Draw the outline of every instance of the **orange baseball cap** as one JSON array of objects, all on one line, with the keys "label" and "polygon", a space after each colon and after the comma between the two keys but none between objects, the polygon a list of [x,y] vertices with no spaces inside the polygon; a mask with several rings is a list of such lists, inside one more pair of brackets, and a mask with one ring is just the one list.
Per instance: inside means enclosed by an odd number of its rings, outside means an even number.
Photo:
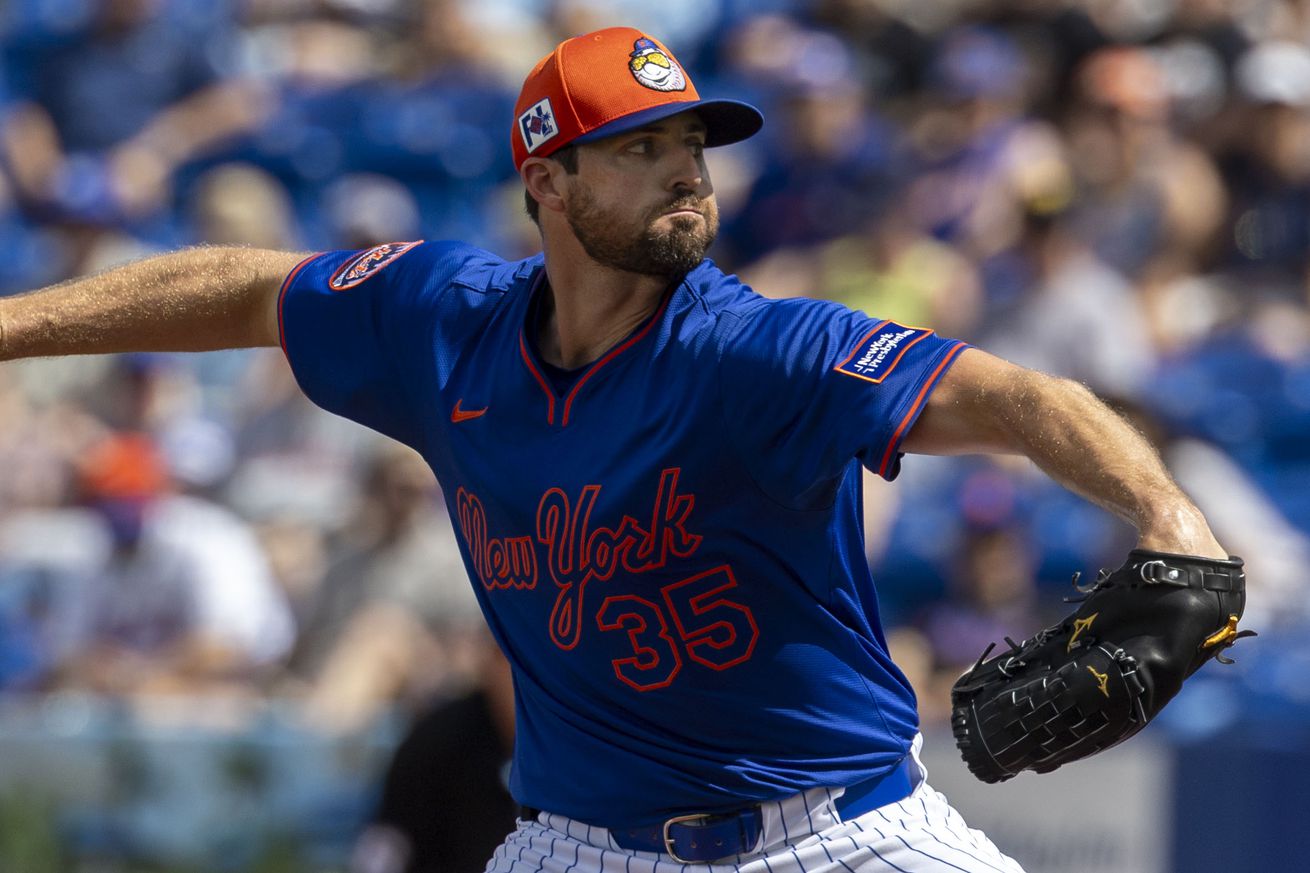
[{"label": "orange baseball cap", "polygon": [[101,500],[147,500],[159,495],[168,484],[167,472],[162,458],[152,439],[144,434],[124,433],[111,436],[93,446],[79,465],[79,481],[83,494],[89,498]]},{"label": "orange baseball cap", "polygon": [[512,147],[516,169],[530,156],[545,157],[573,142],[583,143],[631,130],[693,108],[707,126],[706,146],[727,145],[750,137],[762,127],[763,115],[753,106],[736,100],[702,100],[688,75],[663,44],[635,28],[613,27],[574,37],[559,44],[553,52],[538,62],[526,78],[516,104]]}]

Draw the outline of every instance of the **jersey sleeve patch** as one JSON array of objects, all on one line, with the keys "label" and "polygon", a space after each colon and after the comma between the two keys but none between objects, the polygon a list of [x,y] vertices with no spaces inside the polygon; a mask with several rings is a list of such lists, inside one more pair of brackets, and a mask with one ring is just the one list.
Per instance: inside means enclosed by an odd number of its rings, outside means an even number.
[{"label": "jersey sleeve patch", "polygon": [[933,331],[929,329],[904,326],[891,321],[883,321],[863,337],[855,347],[834,369],[847,375],[874,383],[881,383],[896,367],[910,347],[931,335]]},{"label": "jersey sleeve patch", "polygon": [[333,291],[343,291],[358,286],[398,259],[407,252],[419,245],[422,241],[385,243],[366,250],[347,260],[332,276],[328,284]]}]

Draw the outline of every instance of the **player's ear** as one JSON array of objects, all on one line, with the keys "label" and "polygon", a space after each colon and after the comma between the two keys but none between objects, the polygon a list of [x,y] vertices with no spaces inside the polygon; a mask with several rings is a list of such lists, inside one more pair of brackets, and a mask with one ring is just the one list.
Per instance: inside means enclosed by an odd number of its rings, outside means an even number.
[{"label": "player's ear", "polygon": [[567,173],[560,163],[546,159],[529,157],[523,164],[520,170],[521,177],[528,192],[539,204],[540,208],[559,213],[564,212],[564,202],[562,196],[562,177]]}]

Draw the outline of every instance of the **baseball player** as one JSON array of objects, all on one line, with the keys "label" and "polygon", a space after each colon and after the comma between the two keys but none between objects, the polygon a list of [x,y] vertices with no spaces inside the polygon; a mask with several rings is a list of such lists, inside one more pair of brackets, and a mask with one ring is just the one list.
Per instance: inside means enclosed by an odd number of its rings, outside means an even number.
[{"label": "baseball player", "polygon": [[487,866],[489,871],[671,871],[688,864],[761,873],[809,871],[1019,871],[924,780],[914,693],[889,657],[861,538],[859,464],[892,480],[905,453],[1011,452],[1028,456],[1057,480],[1135,524],[1143,547],[1214,557],[1225,553],[1143,440],[1081,386],[1013,366],[960,342],[813,299],[765,300],[704,258],[719,221],[704,149],[748,138],[763,124],[759,111],[743,103],[701,99],[687,72],[656,38],[628,28],[610,28],[564,41],[526,76],[511,130],[512,149],[545,252],[515,263],[458,242],[405,242],[307,257],[267,251],[200,249],[167,255],[0,303],[3,357],[156,349],[189,350],[281,344],[304,391],[318,404],[415,447],[437,472],[485,618],[513,667],[517,728],[510,788],[524,815]]}]

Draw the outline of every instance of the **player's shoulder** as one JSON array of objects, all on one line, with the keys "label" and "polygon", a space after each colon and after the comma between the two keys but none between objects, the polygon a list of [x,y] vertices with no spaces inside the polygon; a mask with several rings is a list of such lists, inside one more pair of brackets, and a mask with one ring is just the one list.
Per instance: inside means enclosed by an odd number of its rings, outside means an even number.
[{"label": "player's shoulder", "polygon": [[544,265],[544,258],[540,253],[531,257],[510,261],[474,246],[458,242],[439,241],[424,244],[424,262],[418,265],[428,270],[427,291],[434,296],[435,311],[457,331],[480,331],[487,321],[505,316],[515,308],[511,302],[529,293],[535,277]]},{"label": "player's shoulder", "polygon": [[[403,268],[397,272],[397,278],[421,278],[435,291],[444,286],[455,286],[477,292],[502,293],[513,283],[515,276],[523,271],[523,262],[510,262],[499,256],[466,242],[451,240],[434,240],[400,244],[393,243],[363,252],[357,257],[376,260],[379,252],[384,258],[394,258],[396,265]],[[389,249],[395,253],[388,255]]]},{"label": "player's shoulder", "polygon": [[711,260],[706,259],[686,277],[686,283],[705,309],[717,319],[731,325],[738,325],[746,322],[759,321],[763,324],[795,325],[799,323],[837,317],[853,311],[842,304],[831,301],[805,297],[773,298],[760,294],[734,274],[726,273]]},{"label": "player's shoulder", "polygon": [[320,258],[314,269],[305,272],[314,273],[322,291],[366,293],[375,300],[410,300],[443,317],[466,318],[477,312],[489,315],[500,310],[502,303],[517,289],[526,289],[543,263],[542,255],[511,261],[473,245],[461,241],[436,240],[388,243],[357,251],[330,252]]},{"label": "player's shoulder", "polygon": [[807,297],[769,298],[761,296],[758,301],[734,313],[735,320],[742,325],[743,332],[759,332],[767,334],[804,332],[825,330],[835,323],[840,323],[851,319],[868,317],[838,302]]},{"label": "player's shoulder", "polygon": [[438,290],[446,286],[455,286],[484,291],[503,291],[514,283],[515,278],[530,271],[532,259],[510,262],[494,254],[464,242],[447,240],[419,241],[381,243],[364,249],[326,252],[308,259],[318,277],[333,292],[343,292],[366,286],[373,288],[400,285],[414,285],[431,290]]},{"label": "player's shoulder", "polygon": [[536,270],[545,262],[541,253],[530,257],[511,261],[465,242],[443,241],[424,242],[420,247],[424,258],[436,271],[447,274],[449,283],[474,291],[496,295],[506,294],[516,286],[527,283]]},{"label": "player's shoulder", "polygon": [[428,240],[415,243],[413,253],[415,261],[424,263],[433,268],[444,267],[452,272],[463,271],[493,270],[504,262],[503,258],[466,242],[455,240]]},{"label": "player's shoulder", "polygon": [[851,320],[869,318],[837,302],[806,297],[774,298],[761,295],[734,275],[726,274],[707,260],[687,278],[713,323],[720,354],[726,357],[754,357],[800,346],[811,346],[815,340],[833,331],[844,332],[844,328]]}]

